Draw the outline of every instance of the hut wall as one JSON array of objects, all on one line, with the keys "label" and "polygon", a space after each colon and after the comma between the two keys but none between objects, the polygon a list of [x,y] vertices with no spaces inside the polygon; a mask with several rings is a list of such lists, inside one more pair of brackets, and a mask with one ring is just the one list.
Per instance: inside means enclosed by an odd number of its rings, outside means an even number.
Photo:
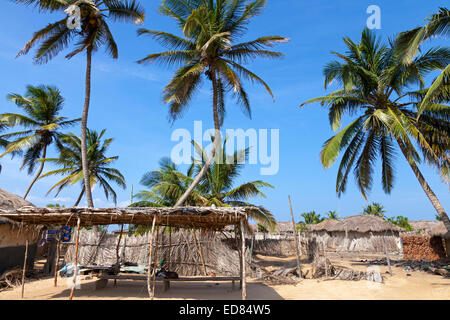
[{"label": "hut wall", "polygon": [[27,268],[32,268],[34,264],[34,261],[37,249],[37,241],[39,240],[40,234],[39,229],[32,227],[22,227],[20,228],[10,224],[4,223],[0,225],[0,276],[6,271],[18,267],[23,269],[24,258],[26,245],[25,244],[27,239],[29,243],[27,258]]},{"label": "hut wall", "polygon": [[437,236],[417,235],[403,235],[401,238],[403,245],[404,255],[404,259],[413,260],[427,260],[432,261],[441,259],[446,258],[445,243],[442,237]]},{"label": "hut wall", "polygon": [[[259,232],[254,234],[254,241],[253,245],[255,254],[256,253],[267,255],[278,256],[282,257],[291,256],[296,254],[295,249],[295,240],[292,233],[275,234],[265,233],[261,233]],[[307,249],[307,238],[304,233],[299,233],[298,236],[299,249],[301,253],[305,253]],[[249,247],[251,243],[251,239],[247,239],[247,244]]]},{"label": "hut wall", "polygon": [[[190,231],[175,232],[171,234],[171,244],[169,257],[169,238],[167,233],[163,235],[161,230],[158,235],[157,249],[153,248],[157,258],[157,268],[162,261],[162,266],[166,269],[177,272],[179,275],[186,276],[204,275],[203,265],[198,248],[202,250],[206,268],[206,275],[213,273],[226,276],[238,276],[240,267],[239,252],[233,248],[233,244],[226,241],[215,233],[209,232],[201,233],[197,231],[197,242]],[[109,266],[116,263],[116,251],[118,235],[107,233],[94,232],[82,229],[80,233],[78,261],[80,265],[102,265]],[[150,233],[139,236],[122,236],[119,252],[120,261],[147,264],[149,251]],[[65,244],[65,263],[74,262],[75,237],[72,237],[71,242]],[[246,255],[250,254],[247,249]]]},{"label": "hut wall", "polygon": [[375,253],[385,254],[385,252],[398,254],[402,252],[401,241],[398,232],[380,232],[362,233],[350,231],[348,232],[333,232],[320,231],[312,233],[311,237],[314,237],[318,243],[324,243],[327,251],[342,253],[348,252]]}]

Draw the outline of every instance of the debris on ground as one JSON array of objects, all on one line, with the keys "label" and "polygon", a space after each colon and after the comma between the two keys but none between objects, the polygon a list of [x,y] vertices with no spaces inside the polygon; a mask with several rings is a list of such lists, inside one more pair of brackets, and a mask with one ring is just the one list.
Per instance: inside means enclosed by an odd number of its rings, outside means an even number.
[{"label": "debris on ground", "polygon": [[270,271],[263,267],[257,265],[257,277],[263,280],[265,283],[273,285],[289,284],[296,285],[300,280],[300,276],[299,276],[297,267],[287,268],[282,267]]},{"label": "debris on ground", "polygon": [[[406,275],[410,275],[410,272],[417,271],[422,271],[427,272],[433,274],[440,275],[444,277],[450,277],[450,264],[448,260],[429,261],[427,260],[391,260],[391,265],[397,267],[402,268],[409,273]],[[367,263],[374,265],[387,265],[386,259],[381,259],[377,260],[370,261]]]}]

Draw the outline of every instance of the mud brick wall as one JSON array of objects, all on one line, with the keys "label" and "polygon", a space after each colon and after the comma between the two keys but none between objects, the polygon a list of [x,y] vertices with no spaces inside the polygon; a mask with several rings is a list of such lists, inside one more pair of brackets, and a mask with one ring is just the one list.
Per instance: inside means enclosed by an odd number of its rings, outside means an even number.
[{"label": "mud brick wall", "polygon": [[432,261],[441,259],[446,257],[445,248],[445,244],[442,238],[437,236],[415,235],[405,235],[400,237],[403,245],[404,259],[411,260],[427,260]]}]

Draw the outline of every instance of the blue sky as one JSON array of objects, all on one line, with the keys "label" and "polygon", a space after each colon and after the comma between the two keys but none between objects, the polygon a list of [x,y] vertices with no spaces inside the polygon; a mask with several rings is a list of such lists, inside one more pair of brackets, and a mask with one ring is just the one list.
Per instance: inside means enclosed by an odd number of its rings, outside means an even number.
[{"label": "blue sky", "polygon": [[[312,210],[322,214],[329,210],[336,210],[342,217],[359,213],[367,203],[358,191],[352,178],[344,195],[338,198],[335,192],[336,164],[325,171],[318,160],[323,142],[333,134],[329,124],[326,110],[317,105],[310,105],[301,110],[297,107],[303,101],[324,94],[322,71],[324,65],[333,58],[329,51],[343,52],[344,48],[342,37],[347,36],[357,42],[369,16],[365,11],[369,5],[375,4],[381,8],[381,29],[376,32],[385,38],[423,23],[425,17],[445,4],[441,1],[325,1],[269,0],[264,13],[254,19],[243,41],[266,35],[279,35],[289,37],[291,42],[276,47],[286,55],[283,59],[275,61],[262,60],[249,64],[249,68],[269,83],[275,95],[275,102],[258,86],[247,84],[253,111],[252,119],[246,118],[232,99],[227,99],[227,116],[223,128],[280,129],[280,171],[274,176],[260,176],[260,165],[247,165],[238,182],[262,179],[274,185],[275,189],[266,190],[267,198],[254,199],[254,203],[264,205],[273,212],[278,220],[285,221],[290,219],[287,195],[291,195],[296,220],[300,220],[300,213]],[[100,51],[93,57],[92,94],[88,126],[95,130],[107,129],[106,136],[116,138],[110,149],[110,155],[120,155],[116,166],[125,175],[128,188],[124,191],[117,189],[119,205],[128,205],[133,184],[135,192],[142,189],[138,182],[144,173],[157,168],[159,158],[169,155],[176,143],[170,140],[171,132],[178,128],[186,128],[192,132],[194,120],[203,121],[204,128],[212,126],[209,86],[204,85],[194,99],[187,114],[171,126],[167,117],[167,108],[161,100],[162,89],[171,77],[172,71],[158,65],[140,66],[134,62],[150,53],[162,51],[162,47],[150,38],[136,36],[136,26],[119,23],[110,25],[119,47],[119,59],[113,60]],[[64,116],[71,118],[80,117],[84,98],[84,80],[85,58],[82,54],[67,62],[62,54],[45,65],[33,65],[31,55],[14,58],[35,31],[60,18],[63,14],[41,14],[31,8],[2,1],[0,13],[0,71],[0,112],[16,112],[17,108],[5,99],[8,93],[24,93],[26,85],[50,84],[58,86],[66,100]],[[374,187],[368,201],[381,202],[387,210],[387,216],[403,215],[413,219],[434,219],[435,212],[405,160],[398,152],[395,165],[397,178],[391,195],[384,195],[380,185],[380,170],[376,171]],[[0,188],[22,195],[32,178],[19,169],[19,159],[2,158],[3,171],[0,176]],[[72,205],[79,192],[78,186],[65,190],[55,199],[52,194],[46,197],[47,191],[58,179],[50,178],[37,182],[28,199],[37,205],[58,202],[67,206]],[[157,13],[158,1],[143,1],[146,12],[145,28],[177,32],[174,21]],[[450,207],[449,190],[433,169],[421,165],[421,170],[446,209]],[[96,207],[112,206],[111,201],[107,201],[100,190],[96,189],[94,193]],[[80,128],[74,127],[71,131],[78,133]],[[436,46],[444,43],[434,40]]]}]

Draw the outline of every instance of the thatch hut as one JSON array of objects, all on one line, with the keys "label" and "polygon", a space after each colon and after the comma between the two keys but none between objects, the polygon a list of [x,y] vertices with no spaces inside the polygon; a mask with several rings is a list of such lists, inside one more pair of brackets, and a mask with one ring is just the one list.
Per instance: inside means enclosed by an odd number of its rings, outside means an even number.
[{"label": "thatch hut", "polygon": [[310,228],[310,237],[315,238],[318,243],[323,243],[327,251],[341,253],[385,254],[386,252],[392,254],[401,254],[402,250],[401,240],[399,234],[402,229],[378,217],[371,215],[356,215],[347,217],[341,221],[333,220],[326,220]]},{"label": "thatch hut", "polygon": [[[29,262],[27,267],[32,267],[37,248],[37,243],[40,236],[40,228],[35,226],[25,226],[5,218],[0,218],[0,275],[7,270],[17,267],[23,267],[26,240],[28,240],[29,244],[27,261]],[[0,188],[0,209],[7,210],[12,210],[27,206],[32,206],[34,205],[16,195],[6,191]]]}]

